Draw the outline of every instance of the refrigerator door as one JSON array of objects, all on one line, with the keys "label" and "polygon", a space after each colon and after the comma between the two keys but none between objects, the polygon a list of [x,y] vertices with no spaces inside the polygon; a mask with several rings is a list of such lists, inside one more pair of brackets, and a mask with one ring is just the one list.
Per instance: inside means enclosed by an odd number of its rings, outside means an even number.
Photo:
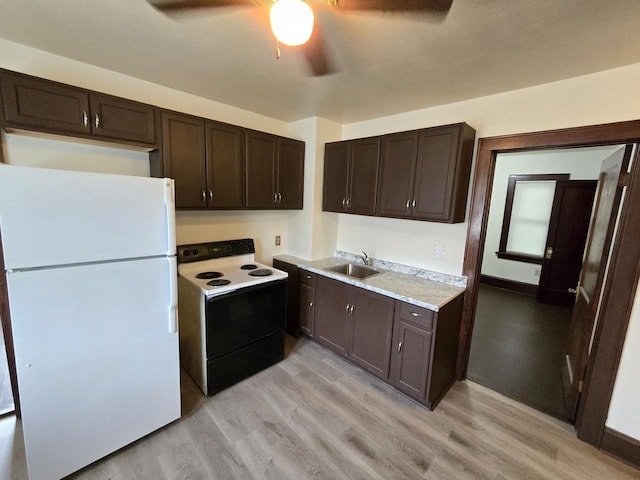
[{"label": "refrigerator door", "polygon": [[179,355],[176,322],[176,273],[175,256],[134,261],[112,262],[61,268],[11,272],[7,276],[28,471],[30,480],[59,479],[136,440],[180,417]]},{"label": "refrigerator door", "polygon": [[27,167],[0,164],[0,225],[6,270],[81,263],[127,258],[134,258],[175,254],[175,225],[173,191],[173,180],[167,179],[91,173]]}]

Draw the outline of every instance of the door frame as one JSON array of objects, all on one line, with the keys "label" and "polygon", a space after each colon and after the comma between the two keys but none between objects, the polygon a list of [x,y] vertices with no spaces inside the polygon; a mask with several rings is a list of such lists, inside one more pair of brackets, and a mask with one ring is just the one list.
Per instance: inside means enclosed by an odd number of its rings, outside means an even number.
[{"label": "door frame", "polygon": [[[617,235],[613,242],[609,272],[603,292],[600,320],[597,325],[576,421],[577,437],[588,443],[600,447],[619,363],[640,273],[640,244],[634,236],[634,226],[640,225],[640,174],[637,166],[638,152],[629,178],[623,173],[620,178],[626,180],[627,189]],[[496,160],[498,153],[623,144],[640,142],[640,120],[485,138],[479,138],[463,266],[463,273],[468,279],[460,335],[456,376],[459,381],[466,378],[474,319],[478,296],[480,273],[486,237],[487,225]],[[609,302],[610,298],[628,300]]]}]

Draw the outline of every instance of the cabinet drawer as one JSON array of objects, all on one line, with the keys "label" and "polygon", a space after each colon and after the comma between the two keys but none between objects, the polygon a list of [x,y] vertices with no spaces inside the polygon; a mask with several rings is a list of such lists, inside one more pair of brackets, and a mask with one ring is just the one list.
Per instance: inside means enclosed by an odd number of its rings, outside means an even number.
[{"label": "cabinet drawer", "polygon": [[403,302],[398,302],[400,310],[400,318],[404,321],[428,330],[433,330],[434,315],[434,311]]},{"label": "cabinet drawer", "polygon": [[298,273],[299,281],[300,282],[311,287],[315,287],[316,283],[316,274],[308,271],[307,270],[299,269],[299,275]]}]

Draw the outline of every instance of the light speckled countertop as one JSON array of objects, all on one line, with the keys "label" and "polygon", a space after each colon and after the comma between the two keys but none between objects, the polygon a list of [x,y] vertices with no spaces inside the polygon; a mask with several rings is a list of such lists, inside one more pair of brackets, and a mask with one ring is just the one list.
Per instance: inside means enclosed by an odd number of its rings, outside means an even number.
[{"label": "light speckled countertop", "polygon": [[307,260],[289,255],[278,255],[273,258],[280,260],[321,275],[335,279],[369,290],[422,307],[432,310],[437,312],[443,306],[464,292],[466,284],[466,278],[437,273],[374,259],[371,266],[381,273],[363,279],[355,278],[327,270],[330,267],[346,263],[362,263],[357,257],[350,253],[337,251],[337,256],[318,260]]}]

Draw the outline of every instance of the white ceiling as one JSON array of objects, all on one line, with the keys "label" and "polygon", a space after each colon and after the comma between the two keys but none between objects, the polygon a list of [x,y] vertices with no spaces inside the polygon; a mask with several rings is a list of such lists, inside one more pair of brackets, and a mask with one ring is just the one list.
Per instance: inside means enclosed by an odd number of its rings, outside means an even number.
[{"label": "white ceiling", "polygon": [[0,0],[0,37],[94,65],[286,121],[319,116],[344,124],[564,79],[640,62],[640,0],[454,0],[452,9],[444,21],[437,22],[426,16],[336,12],[327,8],[321,0],[309,0],[313,4],[338,73],[321,77],[309,76],[304,58],[294,47],[283,48],[281,60],[274,59],[275,44],[268,26],[268,10],[264,7],[228,8],[203,11],[196,16],[171,19],[151,7],[145,0]]}]

